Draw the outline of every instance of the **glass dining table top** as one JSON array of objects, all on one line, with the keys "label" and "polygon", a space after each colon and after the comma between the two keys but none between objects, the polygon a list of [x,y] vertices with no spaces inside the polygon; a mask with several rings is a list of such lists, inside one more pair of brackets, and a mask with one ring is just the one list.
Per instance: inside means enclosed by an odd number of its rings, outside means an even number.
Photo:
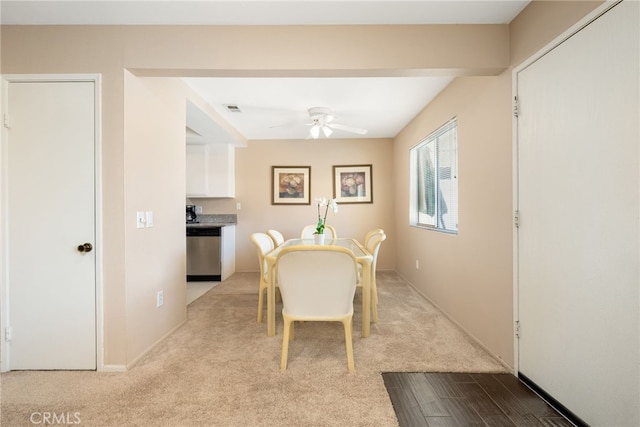
[{"label": "glass dining table top", "polygon": [[[339,246],[350,250],[356,258],[371,256],[355,239],[349,238],[341,238],[329,239],[331,238],[325,240],[324,246],[330,245]],[[289,239],[269,254],[269,256],[276,256],[280,250],[285,247],[304,245],[315,245],[314,239]]]}]

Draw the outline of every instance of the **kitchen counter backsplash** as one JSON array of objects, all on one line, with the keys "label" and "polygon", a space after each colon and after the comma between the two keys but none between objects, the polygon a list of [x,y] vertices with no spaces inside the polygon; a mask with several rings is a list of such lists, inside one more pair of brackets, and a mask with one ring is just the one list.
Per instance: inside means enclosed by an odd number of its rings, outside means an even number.
[{"label": "kitchen counter backsplash", "polygon": [[237,225],[237,214],[198,214],[196,218],[198,222],[195,224],[220,225]]}]

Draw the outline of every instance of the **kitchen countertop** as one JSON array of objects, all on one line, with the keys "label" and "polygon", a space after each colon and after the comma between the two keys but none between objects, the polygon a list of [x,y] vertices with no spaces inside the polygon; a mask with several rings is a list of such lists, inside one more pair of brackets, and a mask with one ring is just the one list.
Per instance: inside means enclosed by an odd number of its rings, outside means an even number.
[{"label": "kitchen countertop", "polygon": [[237,214],[198,214],[196,218],[198,222],[194,223],[186,223],[187,228],[214,227],[219,227],[237,225]]}]

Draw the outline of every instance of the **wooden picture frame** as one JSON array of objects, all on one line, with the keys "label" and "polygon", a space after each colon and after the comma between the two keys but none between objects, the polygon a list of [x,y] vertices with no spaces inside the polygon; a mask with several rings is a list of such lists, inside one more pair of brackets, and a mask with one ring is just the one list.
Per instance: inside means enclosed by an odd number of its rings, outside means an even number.
[{"label": "wooden picture frame", "polygon": [[339,204],[360,203],[373,203],[372,176],[372,165],[333,165],[333,196]]},{"label": "wooden picture frame", "polygon": [[310,205],[310,180],[311,166],[272,166],[272,205]]}]

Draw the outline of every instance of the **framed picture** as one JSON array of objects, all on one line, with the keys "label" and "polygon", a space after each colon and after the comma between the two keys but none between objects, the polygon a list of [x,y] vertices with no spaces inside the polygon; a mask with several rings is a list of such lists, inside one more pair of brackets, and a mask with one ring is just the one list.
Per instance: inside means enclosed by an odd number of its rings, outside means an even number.
[{"label": "framed picture", "polygon": [[373,203],[372,182],[372,165],[333,165],[333,172],[334,190],[333,195],[339,204],[356,203]]},{"label": "framed picture", "polygon": [[272,205],[310,205],[310,166],[272,166]]}]

